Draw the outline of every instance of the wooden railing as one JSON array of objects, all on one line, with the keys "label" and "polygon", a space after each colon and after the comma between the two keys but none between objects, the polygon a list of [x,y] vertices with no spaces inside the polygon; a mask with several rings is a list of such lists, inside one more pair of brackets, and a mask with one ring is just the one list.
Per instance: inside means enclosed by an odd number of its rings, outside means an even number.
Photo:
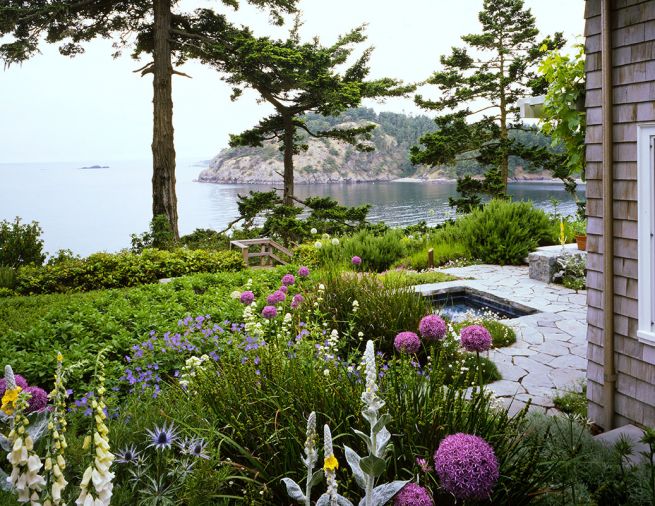
[{"label": "wooden railing", "polygon": [[[272,265],[274,261],[284,265],[288,264],[294,253],[290,250],[269,238],[258,238],[256,239],[249,239],[230,241],[230,248],[235,247],[241,249],[242,254],[246,265],[250,266],[250,258],[259,258],[259,265],[262,266]],[[259,251],[251,252],[249,247],[259,247]],[[280,256],[280,253],[288,257],[288,261],[283,260]]]}]

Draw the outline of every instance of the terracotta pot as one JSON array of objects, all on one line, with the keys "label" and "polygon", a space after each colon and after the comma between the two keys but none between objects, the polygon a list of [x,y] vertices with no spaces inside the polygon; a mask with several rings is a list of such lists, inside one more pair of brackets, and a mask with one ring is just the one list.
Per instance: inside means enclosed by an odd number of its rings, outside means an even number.
[{"label": "terracotta pot", "polygon": [[587,235],[576,235],[575,238],[577,245],[579,250],[584,251],[586,250]]}]

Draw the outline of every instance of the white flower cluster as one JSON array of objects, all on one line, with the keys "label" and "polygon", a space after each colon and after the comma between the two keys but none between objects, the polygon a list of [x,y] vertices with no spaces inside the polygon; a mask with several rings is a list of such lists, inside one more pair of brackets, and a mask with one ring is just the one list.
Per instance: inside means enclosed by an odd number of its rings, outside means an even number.
[{"label": "white flower cluster", "polygon": [[[247,305],[244,309],[243,316],[245,328],[246,332],[255,339],[264,337],[264,329],[261,321],[257,317],[254,310],[253,305]],[[265,323],[269,322],[265,319]]]},{"label": "white flower cluster", "polygon": [[370,339],[367,343],[365,352],[363,358],[363,363],[365,371],[365,389],[361,396],[361,400],[366,406],[365,411],[376,412],[386,404],[377,394],[378,389],[377,380],[377,371],[375,358],[374,343]]},{"label": "white flower cluster", "polygon": [[280,328],[277,334],[277,338],[279,342],[291,340],[292,317],[291,313],[287,312],[284,317]]},{"label": "white flower cluster", "polygon": [[11,475],[7,479],[17,494],[18,503],[29,503],[33,506],[40,506],[40,493],[46,485],[45,480],[39,473],[43,465],[40,459],[34,451],[34,443],[27,430],[30,420],[22,413],[27,405],[27,399],[22,395],[18,402],[18,408],[13,421],[13,427],[9,434],[8,438],[12,445],[12,449],[7,458],[12,467]]},{"label": "white flower cluster", "polygon": [[58,506],[62,504],[62,493],[68,483],[65,479],[63,474],[66,467],[64,455],[67,445],[65,435],[67,424],[65,419],[66,409],[66,390],[63,382],[62,355],[58,353],[54,389],[50,395],[54,405],[50,415],[48,426],[50,434],[50,442],[45,461],[46,479],[48,486],[43,506]]},{"label": "white flower cluster", "polygon": [[110,450],[109,439],[109,431],[105,423],[106,416],[105,412],[104,395],[105,391],[104,382],[104,370],[100,362],[98,377],[99,386],[97,390],[98,398],[92,401],[95,421],[95,429],[93,435],[93,461],[84,472],[80,486],[81,492],[75,503],[78,506],[106,506],[110,505],[113,489],[113,482],[114,474],[110,470],[114,457]]},{"label": "white flower cluster", "polygon": [[180,377],[179,383],[182,388],[188,389],[191,382],[197,375],[199,371],[203,371],[205,362],[209,361],[210,357],[204,353],[202,356],[198,357],[194,356],[189,358],[185,361],[185,366],[183,367],[183,371]]}]

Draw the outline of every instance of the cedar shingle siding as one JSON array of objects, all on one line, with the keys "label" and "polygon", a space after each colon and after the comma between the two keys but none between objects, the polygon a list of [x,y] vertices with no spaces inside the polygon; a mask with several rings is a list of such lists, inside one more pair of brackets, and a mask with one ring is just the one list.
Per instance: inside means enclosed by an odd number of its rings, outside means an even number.
[{"label": "cedar shingle siding", "polygon": [[[637,123],[655,122],[655,0],[615,0],[612,4],[613,113],[614,157],[613,211],[614,229],[615,346],[617,378],[616,389],[616,424],[634,423],[655,426],[655,369],[650,350],[637,340]],[[588,128],[586,138],[587,169],[588,257],[588,382],[589,416],[592,420],[602,420],[603,390],[603,261],[602,148],[600,0],[587,0],[585,17],[587,89],[586,102]]]}]

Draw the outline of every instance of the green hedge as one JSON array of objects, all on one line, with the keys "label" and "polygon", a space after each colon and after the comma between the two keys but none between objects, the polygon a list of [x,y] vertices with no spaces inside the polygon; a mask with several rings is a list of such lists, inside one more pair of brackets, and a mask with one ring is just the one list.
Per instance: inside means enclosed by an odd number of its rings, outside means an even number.
[{"label": "green hedge", "polygon": [[214,251],[179,249],[171,251],[148,249],[138,254],[125,251],[118,253],[96,253],[84,259],[70,258],[40,267],[27,266],[18,270],[15,291],[20,294],[32,294],[82,292],[105,288],[119,288],[154,283],[163,278],[177,277],[195,273],[235,272],[244,268],[242,256],[236,251]]}]

